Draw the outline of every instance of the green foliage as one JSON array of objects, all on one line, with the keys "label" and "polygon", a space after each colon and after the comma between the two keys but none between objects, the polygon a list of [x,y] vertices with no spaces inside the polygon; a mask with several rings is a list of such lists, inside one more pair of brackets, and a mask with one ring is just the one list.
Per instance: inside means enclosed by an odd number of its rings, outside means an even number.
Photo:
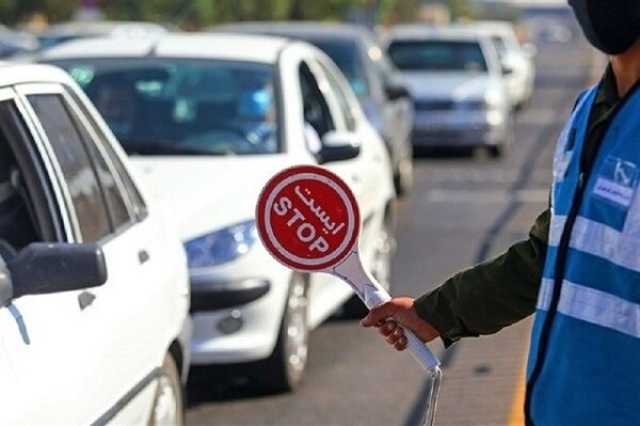
[{"label": "green foliage", "polygon": [[448,3],[452,18],[454,19],[463,18],[471,18],[473,15],[473,11],[471,6],[468,0],[449,0]]},{"label": "green foliage", "polygon": [[[381,22],[397,22],[414,20],[421,5],[429,2],[424,0],[101,0],[100,5],[107,18],[125,20],[143,20],[174,23],[191,29],[204,27],[221,22],[252,20],[282,20],[289,19],[330,20],[343,19],[353,8],[366,8],[373,11]],[[12,24],[26,19],[36,13],[43,14],[52,22],[70,19],[80,4],[81,0],[0,0],[0,19],[3,23]],[[469,11],[468,0],[447,0],[454,17],[467,15]]]},{"label": "green foliage", "polygon": [[382,0],[382,9],[381,14],[384,18],[384,22],[390,23],[405,22],[410,22],[416,20],[418,11],[424,2],[421,0]]}]

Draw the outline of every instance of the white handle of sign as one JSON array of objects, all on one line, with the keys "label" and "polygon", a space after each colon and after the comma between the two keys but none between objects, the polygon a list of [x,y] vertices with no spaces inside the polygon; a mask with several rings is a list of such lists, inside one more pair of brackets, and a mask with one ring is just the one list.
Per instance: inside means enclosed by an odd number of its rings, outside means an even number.
[{"label": "white handle of sign", "polygon": [[[377,307],[390,300],[391,296],[381,285],[366,272],[362,266],[358,252],[354,251],[339,265],[334,268],[331,273],[339,277],[351,285],[358,296],[370,310]],[[425,369],[430,370],[440,366],[440,361],[424,343],[410,330],[404,328],[404,332],[408,342],[407,346],[413,356]]]}]

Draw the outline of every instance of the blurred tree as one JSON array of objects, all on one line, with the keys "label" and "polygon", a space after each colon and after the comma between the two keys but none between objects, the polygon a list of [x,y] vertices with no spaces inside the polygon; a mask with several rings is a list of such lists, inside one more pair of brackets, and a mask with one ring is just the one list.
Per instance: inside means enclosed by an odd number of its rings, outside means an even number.
[{"label": "blurred tree", "polygon": [[[244,20],[272,20],[276,19],[313,20],[330,20],[343,19],[356,9],[367,10],[381,22],[415,20],[420,5],[426,0],[244,0],[97,0],[107,18],[123,20],[146,20],[160,22],[169,22],[192,29],[204,27],[220,22]],[[7,24],[14,24],[36,13],[41,13],[52,22],[70,19],[83,0],[0,0],[0,21]],[[459,11],[466,0],[449,0],[455,9]]]},{"label": "blurred tree", "polygon": [[468,0],[449,0],[448,3],[452,18],[452,19],[467,18],[472,18],[474,14],[472,6]]},{"label": "blurred tree", "polygon": [[383,3],[383,10],[382,14],[385,23],[392,23],[414,21],[418,18],[418,12],[424,1],[420,0],[385,0]]},{"label": "blurred tree", "polygon": [[22,21],[35,14],[42,14],[48,18],[52,22],[70,19],[78,6],[79,0],[0,0],[0,19],[2,23],[12,25]]}]

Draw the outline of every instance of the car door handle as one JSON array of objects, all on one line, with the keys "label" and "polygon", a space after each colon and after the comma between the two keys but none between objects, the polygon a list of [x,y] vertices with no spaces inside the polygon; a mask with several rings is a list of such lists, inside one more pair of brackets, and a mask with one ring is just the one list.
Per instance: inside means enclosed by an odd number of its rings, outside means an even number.
[{"label": "car door handle", "polygon": [[143,249],[138,252],[138,258],[139,262],[141,265],[147,263],[150,259],[150,255],[148,251],[144,249]]}]

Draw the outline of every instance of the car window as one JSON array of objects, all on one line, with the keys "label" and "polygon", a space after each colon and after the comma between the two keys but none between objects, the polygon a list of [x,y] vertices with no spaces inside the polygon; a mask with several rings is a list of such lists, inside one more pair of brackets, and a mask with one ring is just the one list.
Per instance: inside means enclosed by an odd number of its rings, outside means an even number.
[{"label": "car window", "polygon": [[33,155],[33,142],[17,108],[13,101],[2,101],[0,105],[0,238],[1,244],[7,244],[14,250],[18,251],[34,241],[53,241],[61,235],[55,233],[61,229],[56,227],[58,217],[55,207],[49,203],[48,182],[38,173],[42,171],[40,163],[34,164],[37,157]]},{"label": "car window", "polygon": [[95,120],[92,114],[87,109],[84,102],[80,101],[73,92],[68,92],[76,101],[84,115],[88,124],[92,129],[103,152],[105,152],[113,167],[115,172],[119,178],[127,193],[127,195],[135,216],[139,220],[147,216],[147,207],[141,194],[131,177],[128,171],[115,151],[108,136],[104,132],[99,124]]},{"label": "car window", "polygon": [[374,91],[379,96],[384,96],[385,92],[385,88],[391,80],[391,75],[393,71],[393,66],[386,54],[374,40],[368,37],[366,37],[364,41],[364,45],[366,57],[366,62],[371,75],[372,94]]},{"label": "car window", "polygon": [[104,194],[111,217],[114,229],[117,229],[131,222],[133,218],[129,213],[124,196],[119,187],[116,178],[96,145],[94,140],[83,126],[77,125],[87,143],[88,150],[96,170],[99,181],[104,192]]},{"label": "car window", "polygon": [[323,137],[326,133],[335,129],[335,123],[331,114],[327,101],[319,87],[317,80],[306,63],[302,63],[299,70],[299,75],[303,101],[304,115],[305,122],[313,127],[320,137]]},{"label": "car window", "polygon": [[114,229],[117,229],[131,222],[133,218],[129,213],[125,197],[119,186],[118,179],[107,163],[103,154],[96,144],[100,143],[86,127],[87,118],[84,113],[82,118],[86,121],[81,121],[72,110],[70,113],[73,117],[76,125],[86,145],[100,183],[107,205]]},{"label": "car window", "polygon": [[221,60],[202,60],[143,57],[131,58],[76,59],[50,62],[67,70],[91,99],[125,150],[131,155],[173,156],[177,155],[200,156],[266,155],[281,153],[277,86],[274,80],[274,67],[269,64]]},{"label": "car window", "polygon": [[391,43],[388,50],[391,59],[397,68],[404,71],[451,71],[474,72],[488,72],[488,66],[481,47],[479,43],[475,41],[441,40],[396,40]]},{"label": "car window", "polygon": [[328,68],[325,64],[319,63],[333,93],[334,93],[339,105],[340,111],[343,117],[346,126],[346,130],[351,131],[355,131],[356,126],[356,122],[348,96],[345,92],[342,85],[340,84],[333,71]]},{"label": "car window", "polygon": [[62,97],[58,95],[42,94],[44,95],[30,95],[28,98],[44,130],[61,168],[77,218],[83,242],[97,242],[111,233],[111,225],[108,215],[104,196],[88,151]]},{"label": "car window", "polygon": [[346,77],[354,92],[359,98],[367,97],[371,90],[369,80],[360,50],[356,41],[344,39],[317,38],[319,39],[306,39],[319,48],[333,60]]}]

